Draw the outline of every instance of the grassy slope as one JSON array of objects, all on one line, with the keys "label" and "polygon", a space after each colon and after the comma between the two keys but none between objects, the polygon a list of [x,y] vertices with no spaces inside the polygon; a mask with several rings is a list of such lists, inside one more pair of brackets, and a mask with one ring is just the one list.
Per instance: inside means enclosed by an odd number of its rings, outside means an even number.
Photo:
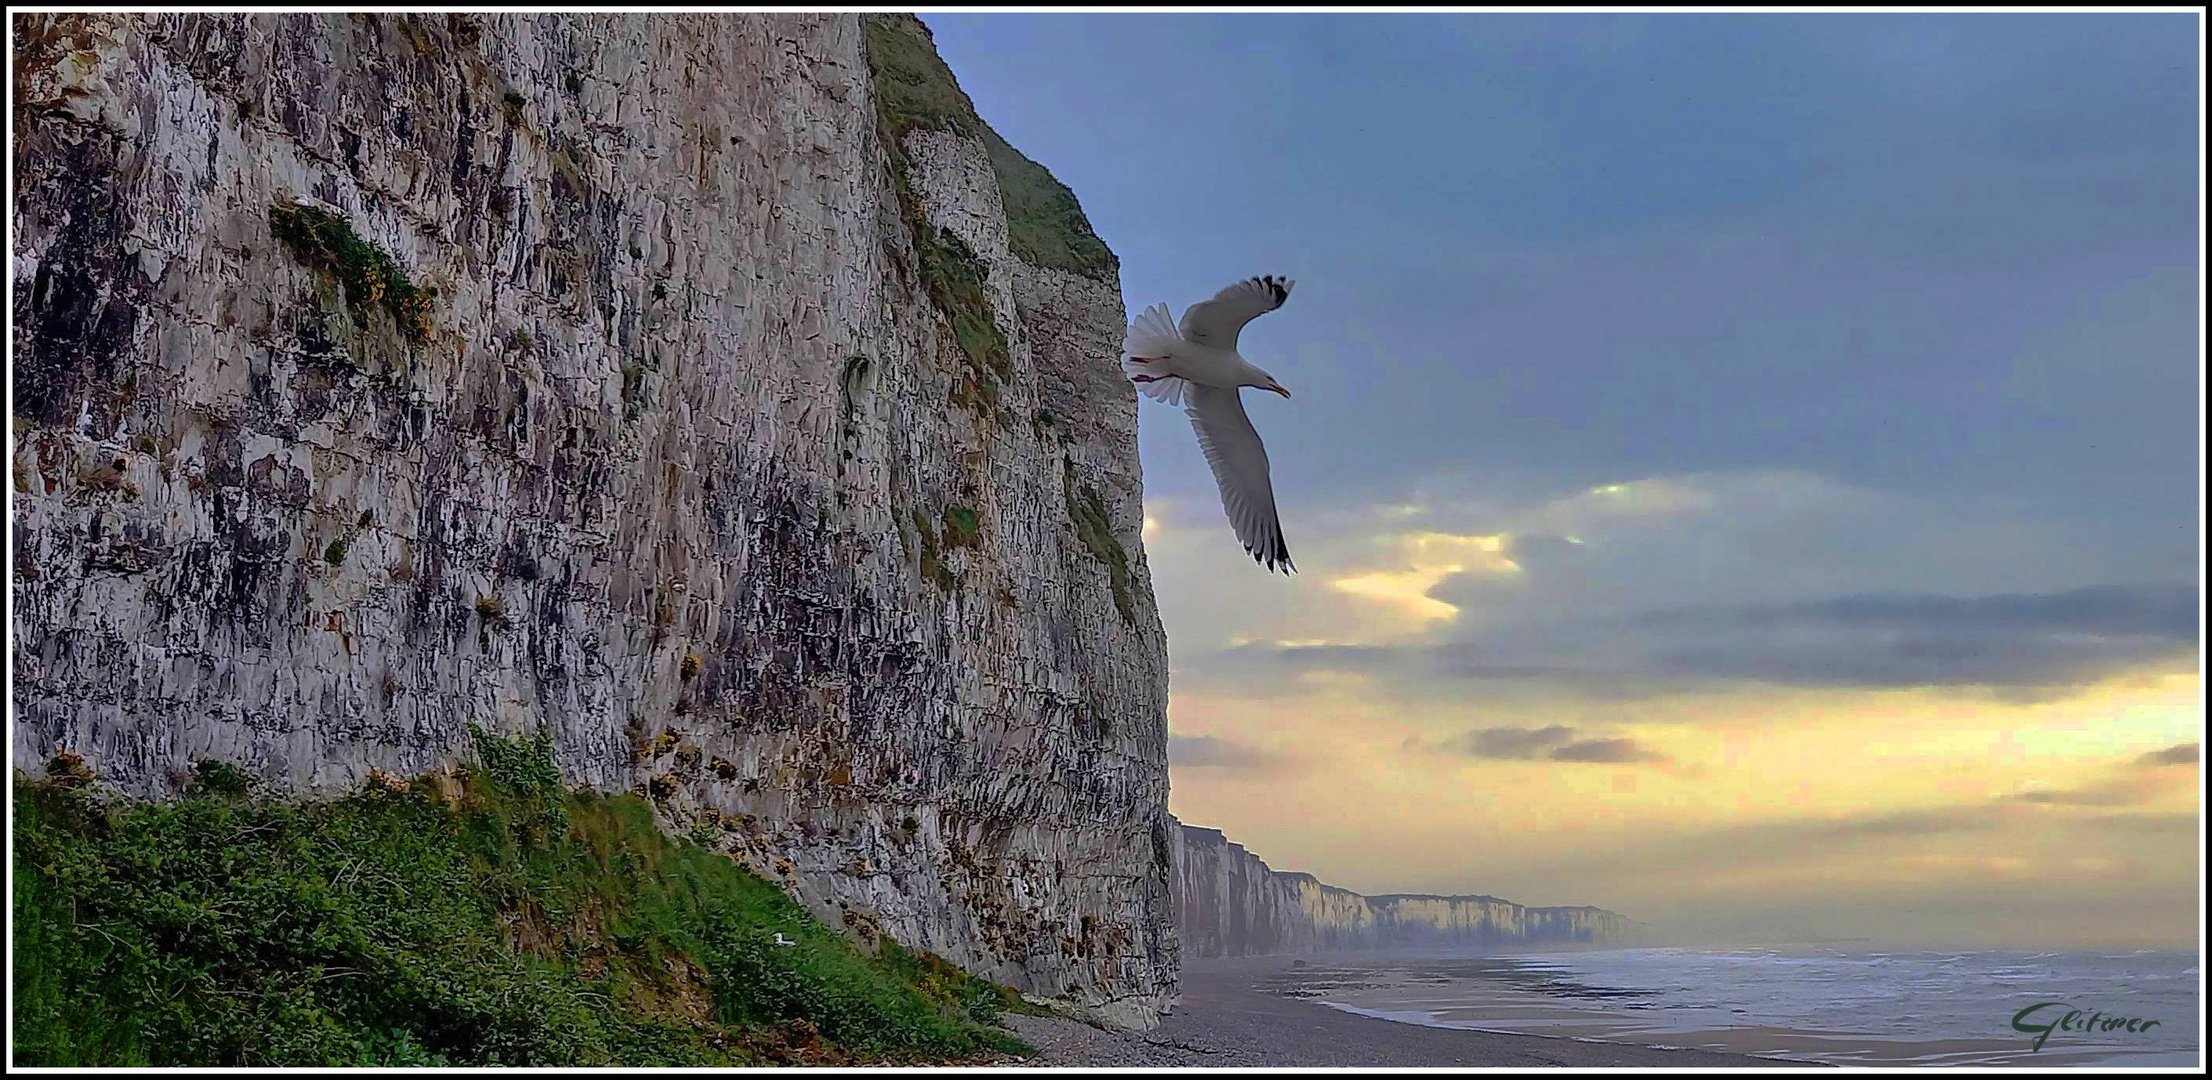
[{"label": "grassy slope", "polygon": [[[256,796],[234,768],[204,762],[182,799],[166,804],[110,803],[82,774],[14,784],[14,1063],[18,1065],[636,1065],[958,1061],[1027,1049],[990,1022],[1019,996],[884,938],[873,956],[808,915],[776,887],[710,850],[662,835],[643,799],[563,792],[548,744],[479,739],[480,763],[447,785],[379,777],[361,792],[332,802],[297,804]],[[779,930],[798,947],[771,945]]]}]

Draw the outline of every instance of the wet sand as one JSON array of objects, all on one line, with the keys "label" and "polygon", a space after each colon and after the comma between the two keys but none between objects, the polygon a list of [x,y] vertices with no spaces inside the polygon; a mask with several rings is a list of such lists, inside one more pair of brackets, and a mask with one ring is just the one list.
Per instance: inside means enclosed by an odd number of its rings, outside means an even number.
[{"label": "wet sand", "polygon": [[1816,1067],[1813,1063],[1691,1049],[1667,1049],[1633,1044],[1437,1028],[1360,1015],[1280,992],[1299,957],[1266,957],[1200,961],[1186,966],[1182,974],[1181,1003],[1154,1031],[1138,1034],[1107,1031],[1066,1020],[1012,1016],[1008,1026],[1042,1052],[1026,1064],[1041,1066],[1147,1067],[1178,1066],[1233,1067],[1453,1067],[1568,1067],[1767,1068]]}]

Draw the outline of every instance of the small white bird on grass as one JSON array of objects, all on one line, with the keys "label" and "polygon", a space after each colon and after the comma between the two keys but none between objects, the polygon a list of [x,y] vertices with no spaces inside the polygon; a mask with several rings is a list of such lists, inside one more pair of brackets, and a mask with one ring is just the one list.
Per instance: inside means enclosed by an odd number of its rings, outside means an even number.
[{"label": "small white bird on grass", "polygon": [[778,947],[792,947],[798,944],[796,941],[787,939],[781,931],[775,932],[772,944]]},{"label": "small white bird on grass", "polygon": [[1253,386],[1290,397],[1290,393],[1269,373],[1245,360],[1237,350],[1239,332],[1250,320],[1282,306],[1295,282],[1272,275],[1248,279],[1224,288],[1210,300],[1188,307],[1179,327],[1171,324],[1165,304],[1148,307],[1127,330],[1122,367],[1143,394],[1163,403],[1184,407],[1217,481],[1227,514],[1243,547],[1267,569],[1294,572],[1277,513],[1265,447],[1241,404],[1240,387]]}]

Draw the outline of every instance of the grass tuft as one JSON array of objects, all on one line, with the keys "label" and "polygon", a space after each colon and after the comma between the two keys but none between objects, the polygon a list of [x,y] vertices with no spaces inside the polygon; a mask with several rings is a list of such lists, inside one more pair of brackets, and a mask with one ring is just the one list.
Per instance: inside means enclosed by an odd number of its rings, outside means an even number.
[{"label": "grass tuft", "polygon": [[357,322],[366,318],[367,312],[379,304],[386,309],[409,339],[420,342],[428,333],[431,294],[417,286],[387,253],[359,237],[343,218],[320,208],[276,204],[271,209],[271,233],[306,264],[337,279]]}]

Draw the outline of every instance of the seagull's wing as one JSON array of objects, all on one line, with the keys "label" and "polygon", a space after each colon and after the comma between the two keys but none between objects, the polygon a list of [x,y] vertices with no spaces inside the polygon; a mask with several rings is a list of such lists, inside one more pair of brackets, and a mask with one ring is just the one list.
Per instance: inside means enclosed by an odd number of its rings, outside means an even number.
[{"label": "seagull's wing", "polygon": [[1224,288],[1210,300],[1192,306],[1185,312],[1179,328],[1183,338],[1214,348],[1235,351],[1240,330],[1253,319],[1282,306],[1294,284],[1292,280],[1269,275],[1247,279]]},{"label": "seagull's wing", "polygon": [[1277,513],[1265,447],[1243,408],[1238,389],[1191,383],[1185,388],[1186,412],[1217,481],[1224,505],[1238,539],[1249,553],[1270,570],[1293,571]]}]

